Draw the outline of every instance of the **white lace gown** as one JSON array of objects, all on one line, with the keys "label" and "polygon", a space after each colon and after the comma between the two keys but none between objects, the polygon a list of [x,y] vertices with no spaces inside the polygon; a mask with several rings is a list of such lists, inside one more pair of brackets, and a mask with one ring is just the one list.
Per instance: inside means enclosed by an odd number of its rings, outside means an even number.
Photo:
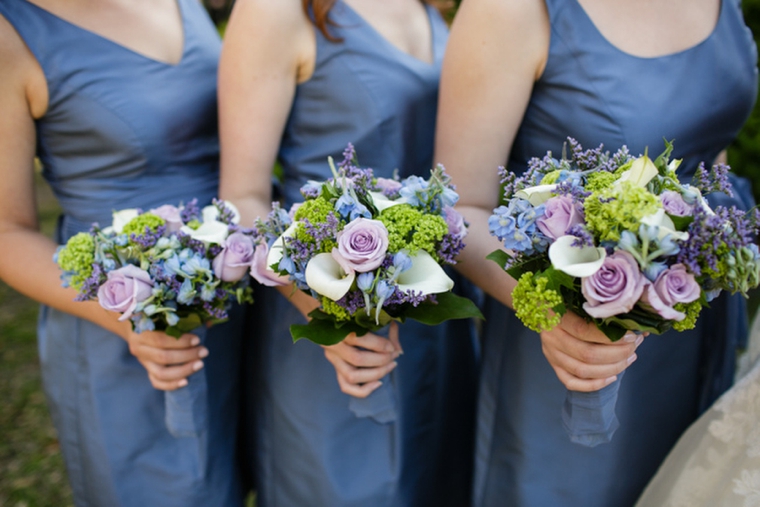
[{"label": "white lace gown", "polygon": [[[635,507],[760,507],[760,360],[755,359],[753,367],[698,420],[688,430],[681,438],[650,483]],[[760,342],[760,319],[756,319],[753,329],[750,354],[755,355],[753,350]]]}]

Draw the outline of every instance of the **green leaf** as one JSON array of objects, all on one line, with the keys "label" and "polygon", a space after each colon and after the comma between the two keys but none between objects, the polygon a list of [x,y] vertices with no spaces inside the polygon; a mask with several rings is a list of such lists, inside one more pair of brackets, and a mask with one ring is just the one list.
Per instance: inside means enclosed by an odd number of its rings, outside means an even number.
[{"label": "green leaf", "polygon": [[495,262],[504,270],[508,262],[512,260],[512,257],[503,250],[495,250],[486,257],[486,259],[491,260]]},{"label": "green leaf", "polygon": [[182,317],[174,327],[183,333],[189,332],[199,327],[203,324],[199,315],[195,313],[192,313],[183,317]]},{"label": "green leaf", "polygon": [[182,331],[175,326],[172,326],[165,329],[164,332],[168,335],[178,339],[184,334]]},{"label": "green leaf", "polygon": [[685,231],[688,227],[694,220],[694,217],[690,215],[686,216],[678,216],[668,215],[672,220],[675,226],[676,230],[681,231]]},{"label": "green leaf", "polygon": [[445,321],[455,319],[475,318],[484,319],[484,318],[478,307],[469,299],[459,296],[450,292],[447,292],[436,295],[437,304],[429,303],[425,303],[421,304],[415,308],[410,308],[404,314],[404,318],[413,319],[427,325],[437,325]]},{"label": "green leaf", "polygon": [[674,146],[672,141],[668,141],[667,139],[663,138],[666,147],[664,151],[654,160],[654,164],[659,168],[664,166],[665,168],[669,161],[670,156],[672,153]]},{"label": "green leaf", "polygon": [[366,334],[368,330],[353,322],[343,322],[339,323],[314,316],[312,311],[312,319],[306,325],[296,324],[289,326],[294,343],[301,339],[307,339],[317,344],[327,346],[336,344],[342,341],[349,334],[353,332],[360,336]]}]

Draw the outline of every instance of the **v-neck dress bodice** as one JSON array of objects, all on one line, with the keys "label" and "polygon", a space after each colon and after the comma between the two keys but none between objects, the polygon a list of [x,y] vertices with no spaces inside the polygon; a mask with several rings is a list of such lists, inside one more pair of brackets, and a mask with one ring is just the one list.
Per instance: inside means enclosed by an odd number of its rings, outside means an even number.
[{"label": "v-neck dress bodice", "polygon": [[[45,114],[36,121],[37,154],[43,165],[43,173],[62,207],[57,234],[60,243],[96,222],[106,227],[114,210],[186,203],[195,197],[202,207],[218,193],[218,154],[216,76],[220,38],[198,0],[178,0],[184,35],[183,56],[176,66],[151,59],[61,18],[25,0],[0,0],[0,14],[10,22],[41,66],[47,85],[50,103]],[[240,507],[243,493],[237,473],[235,456],[238,398],[237,391],[242,323],[239,309],[233,309],[230,322],[197,332],[210,352],[203,369],[189,378],[190,384],[170,396],[194,411],[168,423],[165,393],[152,388],[145,369],[130,352],[126,341],[87,321],[43,305],[38,326],[39,349],[44,387],[61,446],[76,505],[89,507],[206,506]]]}]

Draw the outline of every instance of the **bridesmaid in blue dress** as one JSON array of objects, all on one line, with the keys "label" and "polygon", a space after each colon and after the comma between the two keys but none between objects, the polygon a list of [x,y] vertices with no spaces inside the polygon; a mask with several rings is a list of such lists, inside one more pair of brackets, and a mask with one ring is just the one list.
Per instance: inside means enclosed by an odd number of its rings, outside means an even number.
[{"label": "bridesmaid in blue dress", "polygon": [[[594,0],[469,0],[457,15],[443,72],[436,159],[449,168],[462,195],[461,209],[473,225],[462,265],[465,269],[501,245],[487,234],[487,217],[498,202],[496,166],[502,165],[519,174],[526,169],[528,160],[549,150],[560,157],[566,137],[573,136],[587,149],[602,145],[613,151],[625,144],[633,154],[657,154],[664,147],[663,138],[675,141],[675,158],[684,158],[679,173],[688,181],[701,160],[711,164],[729,144],[747,118],[757,94],[756,49],[737,0],[676,0],[668,3]],[[730,382],[736,345],[746,333],[741,306],[734,300],[715,301],[694,331],[647,337],[634,355],[626,357],[624,345],[604,345],[604,338],[576,327],[578,316],[569,316],[558,329],[540,336],[525,329],[507,307],[514,282],[494,265],[481,264],[466,273],[489,294],[479,401],[473,503],[478,506],[624,507],[632,505],[678,437],[697,416]],[[621,381],[617,410],[620,426],[611,443],[591,448],[571,443],[559,417],[566,390],[593,391],[611,382],[623,367],[638,356]],[[746,207],[752,202],[745,183],[736,178],[736,197],[719,196],[720,202]],[[571,356],[587,358],[591,366],[581,367]],[[542,354],[542,347],[560,381]]]},{"label": "bridesmaid in blue dress", "polygon": [[[405,355],[399,357],[400,343],[377,336],[351,337],[338,346],[325,349],[305,340],[293,344],[288,325],[305,322],[304,316],[317,302],[304,294],[259,287],[248,322],[254,339],[246,361],[248,418],[244,429],[251,441],[249,461],[257,488],[257,506],[463,506],[469,503],[475,391],[474,349],[468,321],[456,321],[435,328],[409,322],[398,328]],[[308,181],[329,179],[328,155],[340,161],[348,142],[354,143],[361,166],[373,167],[377,176],[428,174],[431,167],[439,72],[448,32],[438,11],[416,0],[396,0],[382,4],[365,0],[313,1],[306,16],[300,1],[238,0],[228,28],[220,66],[220,107],[222,151],[221,195],[237,204],[245,221],[270,211],[272,167],[277,158],[283,169],[276,189],[286,208],[303,199],[298,189]]]},{"label": "bridesmaid in blue dress", "polygon": [[55,238],[59,244],[96,222],[110,225],[112,211],[127,208],[148,209],[198,199],[199,205],[208,204],[218,191],[218,142],[216,112],[216,73],[221,41],[198,0],[165,0],[145,2],[26,0],[0,1],[0,111],[0,277],[14,288],[43,303],[39,323],[39,350],[44,386],[77,506],[241,506],[242,489],[236,468],[237,394],[242,318],[177,339],[158,332],[132,333],[130,326],[94,302],[74,303],[75,291],[62,288],[57,267],[52,260],[57,244],[38,232],[34,201],[34,156],[42,160],[43,173],[63,208]]}]

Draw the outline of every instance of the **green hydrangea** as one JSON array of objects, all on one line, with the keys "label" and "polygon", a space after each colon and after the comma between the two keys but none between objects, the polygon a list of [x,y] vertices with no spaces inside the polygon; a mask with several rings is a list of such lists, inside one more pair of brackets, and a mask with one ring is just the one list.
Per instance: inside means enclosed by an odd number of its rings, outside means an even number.
[{"label": "green hydrangea", "polygon": [[555,170],[544,175],[540,182],[541,185],[548,185],[555,184],[559,178],[561,174],[561,170]]},{"label": "green hydrangea", "polygon": [[562,318],[558,313],[551,312],[553,308],[562,303],[561,295],[555,290],[545,288],[549,281],[545,276],[535,276],[531,271],[522,275],[512,293],[513,305],[516,315],[526,327],[537,332],[547,331],[557,326]]},{"label": "green hydrangea", "polygon": [[326,297],[322,297],[321,300],[322,310],[326,313],[335,317],[337,321],[341,322],[351,320],[351,315],[342,307],[335,302],[330,299]]},{"label": "green hydrangea", "polygon": [[591,192],[597,192],[611,187],[615,181],[616,181],[620,178],[616,175],[606,171],[597,171],[587,175],[587,182],[585,186],[585,190]]},{"label": "green hydrangea", "polygon": [[165,220],[152,213],[144,213],[130,220],[123,228],[122,233],[127,235],[128,237],[134,234],[139,236],[145,234],[146,228],[148,228],[154,232],[161,226],[165,225]]},{"label": "green hydrangea", "polygon": [[82,287],[86,279],[90,277],[92,273],[92,265],[95,260],[95,243],[93,238],[90,234],[82,232],[77,234],[70,239],[64,247],[59,250],[57,260],[58,264],[62,270],[69,272],[74,273],[69,282],[70,286],[78,290]]},{"label": "green hydrangea", "polygon": [[627,162],[616,169],[613,174],[618,178],[625,172],[631,168],[633,164],[633,162],[637,159],[632,159]]},{"label": "green hydrangea", "polygon": [[621,231],[627,230],[637,232],[642,218],[655,213],[661,206],[658,197],[644,189],[625,182],[618,188],[611,188],[599,190],[595,192],[585,200],[584,204],[586,220],[588,227],[601,241],[619,241]]},{"label": "green hydrangea", "polygon": [[[308,220],[311,224],[325,223],[329,214],[334,212],[334,207],[329,201],[322,197],[317,198],[305,201],[295,212],[294,219],[298,221],[303,220]],[[315,238],[306,232],[302,226],[297,226],[295,233],[295,238],[300,241],[306,243],[315,243]],[[333,239],[323,241],[321,251],[328,252],[337,246],[337,242]]]},{"label": "green hydrangea", "polygon": [[673,308],[677,311],[685,313],[687,315],[684,319],[673,324],[673,329],[677,331],[682,331],[692,329],[695,327],[697,319],[702,308],[702,303],[698,300],[690,303],[676,303]]},{"label": "green hydrangea", "polygon": [[426,214],[414,208],[408,204],[401,204],[385,209],[378,218],[388,228],[389,238],[389,252],[394,253],[404,249],[408,250],[412,255],[421,249],[430,254],[435,260],[440,261],[437,252],[437,247],[448,232],[448,226],[442,216]]},{"label": "green hydrangea", "polygon": [[197,230],[203,224],[197,219],[191,219],[186,225],[190,228],[194,230]]},{"label": "green hydrangea", "polygon": [[718,248],[713,250],[711,243],[705,243],[701,250],[707,253],[704,257],[714,256],[717,260],[716,264],[717,270],[712,268],[704,259],[698,259],[702,270],[702,275],[712,279],[724,280],[730,278],[729,273],[732,264],[735,264],[735,259],[728,246],[724,243],[718,246]]}]

